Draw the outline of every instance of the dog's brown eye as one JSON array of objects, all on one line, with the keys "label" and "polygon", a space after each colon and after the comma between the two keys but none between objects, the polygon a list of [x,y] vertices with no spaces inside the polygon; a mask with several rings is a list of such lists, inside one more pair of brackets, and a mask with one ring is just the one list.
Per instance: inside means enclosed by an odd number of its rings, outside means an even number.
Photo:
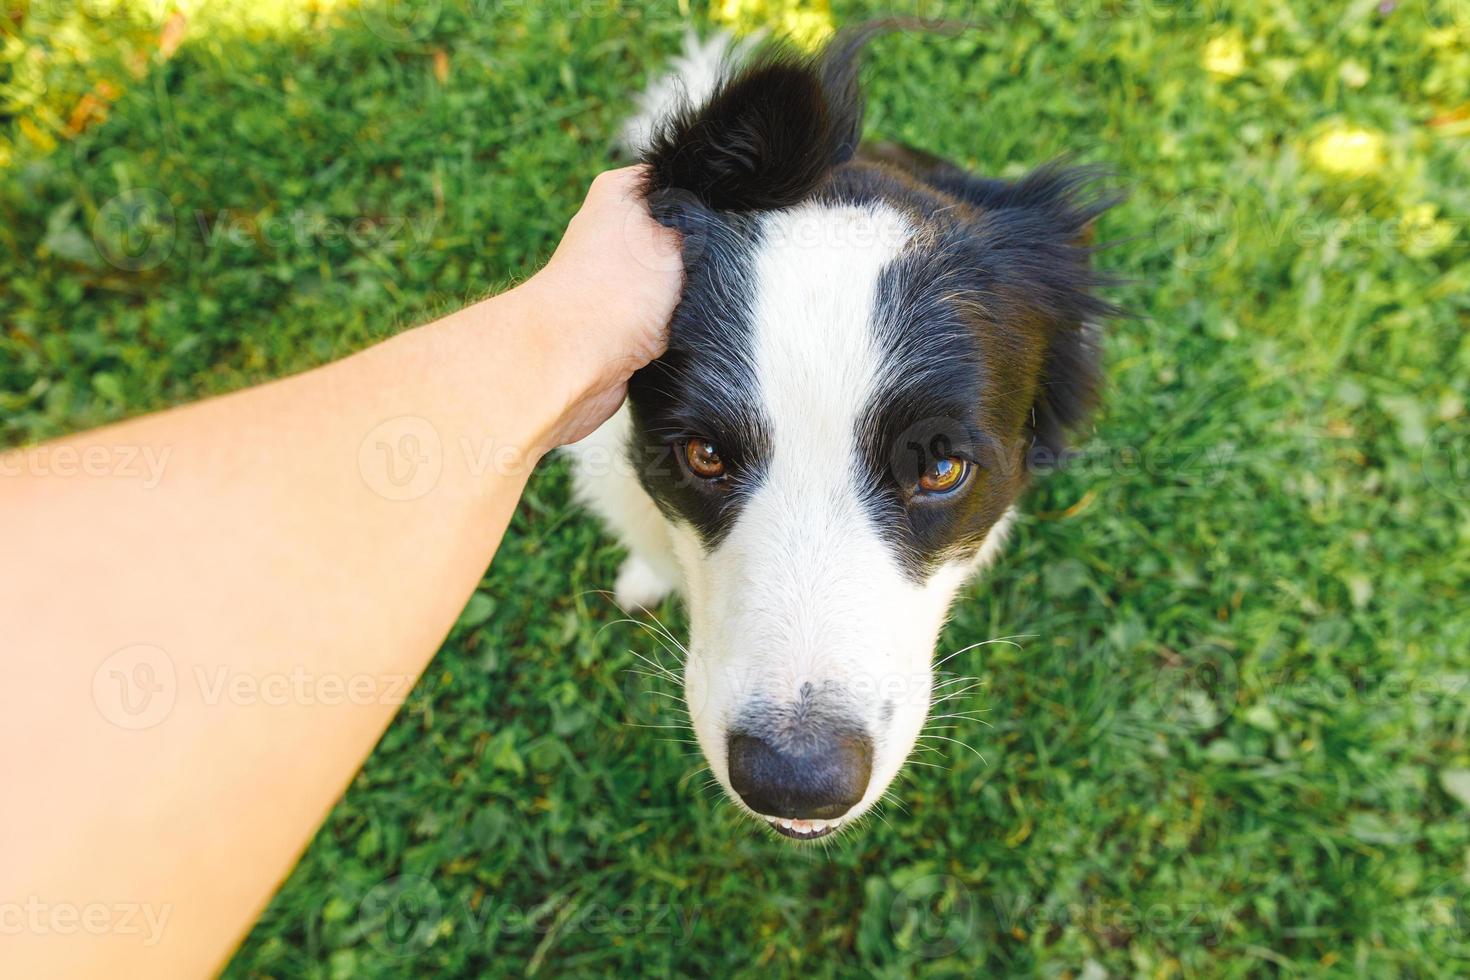
[{"label": "dog's brown eye", "polygon": [[962,483],[969,469],[969,461],[956,457],[946,457],[931,463],[919,479],[919,488],[926,493],[941,494],[950,492]]},{"label": "dog's brown eye", "polygon": [[725,473],[725,464],[713,443],[703,439],[692,439],[685,443],[684,452],[688,466],[695,475],[703,479],[716,479]]}]

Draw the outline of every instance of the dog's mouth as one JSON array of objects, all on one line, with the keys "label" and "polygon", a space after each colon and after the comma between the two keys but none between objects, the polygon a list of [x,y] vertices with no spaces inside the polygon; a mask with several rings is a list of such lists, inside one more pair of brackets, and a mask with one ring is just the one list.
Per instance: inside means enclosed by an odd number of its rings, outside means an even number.
[{"label": "dog's mouth", "polygon": [[838,827],[841,821],[791,819],[764,817],[768,824],[778,833],[786,837],[803,841],[819,839],[833,833]]}]

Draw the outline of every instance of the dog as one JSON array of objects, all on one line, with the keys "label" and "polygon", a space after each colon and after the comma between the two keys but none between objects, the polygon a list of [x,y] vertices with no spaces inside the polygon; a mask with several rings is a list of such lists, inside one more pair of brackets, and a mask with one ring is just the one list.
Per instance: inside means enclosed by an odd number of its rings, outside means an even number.
[{"label": "dog", "polygon": [[645,195],[656,219],[682,233],[686,281],[664,356],[633,376],[626,405],[594,434],[571,448],[574,495],[612,530],[630,552],[616,579],[615,598],[624,608],[650,608],[675,590],[683,595],[691,624],[682,684],[692,727],[713,775],[736,805],[787,838],[810,841],[832,834],[872,808],[907,761],[932,707],[934,647],[957,591],[997,557],[1037,456],[1056,457],[1099,402],[1099,326],[1118,311],[1101,294],[1111,279],[1093,269],[1092,223],[1111,203],[1091,170],[1049,164],[1015,181],[981,178],[929,154],[894,144],[860,144],[863,110],[857,67],[866,41],[894,25],[876,22],[840,33],[816,56],[776,48],[756,52],[724,35],[688,42],[671,73],[648,88],[623,133],[623,144],[646,166]]}]

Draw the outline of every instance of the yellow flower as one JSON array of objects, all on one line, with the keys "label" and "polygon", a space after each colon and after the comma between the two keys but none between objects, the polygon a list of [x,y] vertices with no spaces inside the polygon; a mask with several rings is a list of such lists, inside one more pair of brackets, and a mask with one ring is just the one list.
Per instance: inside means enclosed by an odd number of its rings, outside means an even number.
[{"label": "yellow flower", "polygon": [[834,26],[830,13],[818,10],[802,10],[788,9],[781,19],[780,25],[781,31],[797,45],[810,50],[818,47],[834,34]]},{"label": "yellow flower", "polygon": [[1412,206],[1404,212],[1400,245],[1405,252],[1414,257],[1427,257],[1444,249],[1456,238],[1457,226],[1451,222],[1438,218],[1438,208],[1432,203],[1425,202]]},{"label": "yellow flower", "polygon": [[1338,74],[1343,83],[1349,87],[1355,89],[1362,88],[1370,79],[1370,72],[1358,61],[1351,59],[1345,61],[1340,65]]},{"label": "yellow flower", "polygon": [[1360,127],[1335,127],[1318,136],[1310,147],[1310,157],[1318,167],[1333,174],[1352,177],[1364,176],[1379,171],[1385,163],[1385,140],[1380,132]]},{"label": "yellow flower", "polygon": [[17,122],[22,133],[30,142],[44,153],[48,153],[56,148],[57,142],[50,132],[40,126],[29,116],[21,116]]},{"label": "yellow flower", "polygon": [[1425,40],[1430,47],[1437,48],[1446,48],[1455,46],[1459,40],[1459,32],[1457,28],[1452,26],[1428,31],[1425,35]]},{"label": "yellow flower", "polygon": [[1205,46],[1201,63],[1205,69],[1220,77],[1231,78],[1239,76],[1245,69],[1245,47],[1243,39],[1239,31],[1231,31],[1211,39]]},{"label": "yellow flower", "polygon": [[763,0],[721,0],[718,7],[712,12],[713,20],[729,25],[735,25],[759,14],[765,5]]},{"label": "yellow flower", "polygon": [[829,0],[816,0],[810,3],[802,3],[797,0],[720,0],[712,13],[713,20],[743,34],[765,29],[803,48],[810,49],[817,47],[831,36],[834,30]]}]

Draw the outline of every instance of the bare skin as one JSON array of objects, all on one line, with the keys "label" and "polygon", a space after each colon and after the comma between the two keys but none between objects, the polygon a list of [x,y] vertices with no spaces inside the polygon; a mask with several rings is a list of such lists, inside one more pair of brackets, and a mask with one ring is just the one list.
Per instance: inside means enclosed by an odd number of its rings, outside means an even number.
[{"label": "bare skin", "polygon": [[532,468],[546,450],[589,433],[620,405],[630,373],[661,352],[682,279],[674,236],[649,218],[629,169],[599,176],[548,266],[521,286],[320,369],[211,400],[0,456],[0,787],[0,961],[11,976],[200,976],[221,968],[374,745],[483,575]]}]

